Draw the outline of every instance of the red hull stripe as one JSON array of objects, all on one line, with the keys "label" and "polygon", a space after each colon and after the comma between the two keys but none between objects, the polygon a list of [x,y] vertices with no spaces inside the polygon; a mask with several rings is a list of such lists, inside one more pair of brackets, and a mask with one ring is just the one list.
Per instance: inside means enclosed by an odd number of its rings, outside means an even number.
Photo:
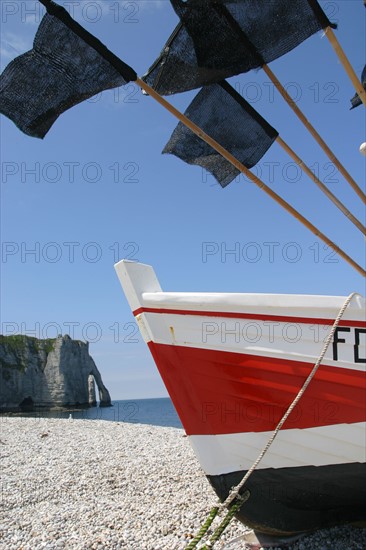
[{"label": "red hull stripe", "polygon": [[[166,309],[143,307],[133,311],[134,316],[144,313],[166,314],[199,316],[206,317],[218,317],[243,319],[266,320],[282,322],[300,323],[311,324],[333,325],[334,319],[300,317],[288,316],[281,316],[265,314],[257,314],[237,312],[209,311],[184,310],[172,309]],[[366,328],[366,321],[350,320],[340,320],[339,326],[355,327]]]},{"label": "red hull stripe", "polygon": [[[212,435],[247,432],[272,431],[294,398],[313,367],[310,363],[213,350],[176,346],[150,342],[148,345],[183,425],[188,435]],[[306,428],[344,423],[353,423],[366,421],[366,379],[363,372],[350,369],[321,365],[302,398],[285,423],[283,429]]]}]

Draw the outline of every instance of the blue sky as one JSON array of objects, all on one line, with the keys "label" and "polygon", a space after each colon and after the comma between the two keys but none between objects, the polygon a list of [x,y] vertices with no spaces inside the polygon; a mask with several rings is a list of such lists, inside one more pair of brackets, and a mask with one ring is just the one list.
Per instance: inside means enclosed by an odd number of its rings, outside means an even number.
[{"label": "blue sky", "polygon": [[[54,337],[60,332],[90,342],[90,351],[114,400],[167,396],[148,351],[138,331],[114,271],[114,262],[126,256],[153,265],[165,291],[220,291],[347,295],[353,291],[364,293],[364,280],[360,275],[243,176],[223,190],[208,173],[161,152],[177,122],[151,98],[143,96],[133,83],[80,104],[60,117],[43,141],[23,135],[11,121],[1,116],[1,227],[2,245],[1,284],[1,334],[21,333],[41,337]],[[364,185],[365,159],[359,152],[359,145],[366,140],[364,107],[349,111],[353,88],[326,37],[319,33],[269,66],[360,186]],[[60,1],[73,12],[76,19],[142,76],[155,59],[178,20],[168,1]],[[234,77],[229,81],[278,131],[281,136],[360,220],[365,218],[363,204],[286,105],[262,70]],[[364,262],[365,239],[361,234],[326,198],[275,143],[253,171],[360,263]],[[36,0],[1,2],[1,71],[16,56],[30,49],[43,10],[39,11]],[[320,1],[328,17],[339,25],[336,35],[359,76],[365,63],[365,10],[362,0]],[[196,91],[169,98],[178,109],[185,110]]]}]

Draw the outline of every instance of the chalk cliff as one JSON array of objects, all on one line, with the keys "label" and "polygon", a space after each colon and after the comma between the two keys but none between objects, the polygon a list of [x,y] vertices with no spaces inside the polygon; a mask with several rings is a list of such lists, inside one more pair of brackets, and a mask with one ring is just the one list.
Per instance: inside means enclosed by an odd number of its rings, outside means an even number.
[{"label": "chalk cliff", "polygon": [[25,410],[37,407],[53,408],[79,406],[91,406],[96,404],[94,380],[98,387],[101,407],[111,405],[110,395],[92,358],[89,354],[88,344],[72,339],[67,335],[52,339],[41,340],[22,335],[0,336],[0,410]]}]

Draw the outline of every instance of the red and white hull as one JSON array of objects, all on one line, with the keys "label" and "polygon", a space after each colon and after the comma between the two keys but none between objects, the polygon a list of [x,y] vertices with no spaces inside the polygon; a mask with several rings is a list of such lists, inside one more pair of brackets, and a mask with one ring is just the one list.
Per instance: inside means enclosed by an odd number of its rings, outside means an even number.
[{"label": "red and white hull", "polygon": [[[151,266],[123,261],[116,264],[116,270],[129,303],[201,465],[220,498],[224,499],[232,486],[237,484],[256,459],[284,413],[299,391],[318,358],[345,297],[290,295],[163,292]],[[365,464],[366,432],[366,385],[365,381],[366,349],[365,299],[356,295],[346,310],[321,365],[302,398],[289,417],[272,445],[246,484],[251,496],[240,511],[240,520],[261,532],[280,534],[301,532],[343,522],[366,519],[366,473]]]}]

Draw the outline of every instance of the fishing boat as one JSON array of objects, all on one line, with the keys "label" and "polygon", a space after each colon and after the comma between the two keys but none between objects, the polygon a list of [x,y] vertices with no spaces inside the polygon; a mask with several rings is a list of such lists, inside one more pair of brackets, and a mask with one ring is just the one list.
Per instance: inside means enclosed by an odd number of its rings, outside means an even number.
[{"label": "fishing boat", "polygon": [[[297,394],[317,360],[336,317],[347,297],[340,296],[228,293],[163,292],[152,266],[122,259],[115,268],[126,297],[202,468],[220,499],[224,499],[250,468],[286,410]],[[250,496],[238,513],[238,518],[257,532],[275,536],[287,536],[343,523],[365,520],[366,484],[365,445],[366,424],[365,341],[366,330],[364,297],[355,294],[349,301],[322,362],[301,399],[288,417],[277,437],[245,485]]]}]

